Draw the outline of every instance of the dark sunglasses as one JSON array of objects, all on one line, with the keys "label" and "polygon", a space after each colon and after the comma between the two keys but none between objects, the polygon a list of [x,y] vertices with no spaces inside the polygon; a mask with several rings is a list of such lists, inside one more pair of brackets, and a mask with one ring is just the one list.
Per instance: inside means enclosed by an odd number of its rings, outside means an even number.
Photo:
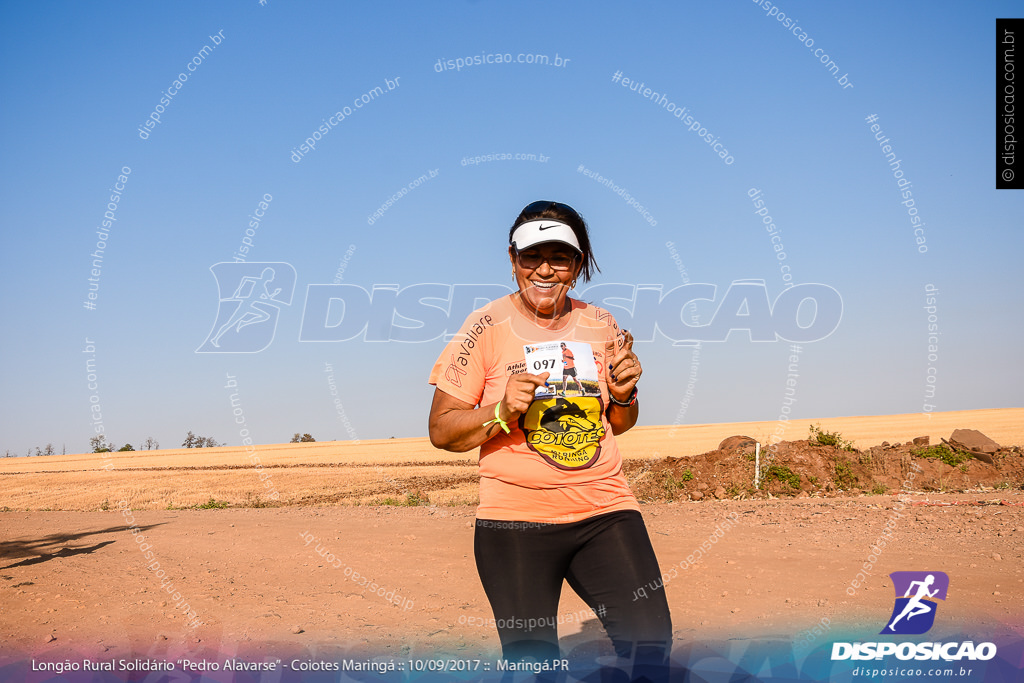
[{"label": "dark sunglasses", "polygon": [[521,252],[513,246],[513,251],[521,268],[529,270],[536,270],[545,260],[554,271],[567,271],[571,269],[579,255],[575,254],[570,255],[566,254],[557,253],[548,258],[546,258],[536,251],[532,250]]}]

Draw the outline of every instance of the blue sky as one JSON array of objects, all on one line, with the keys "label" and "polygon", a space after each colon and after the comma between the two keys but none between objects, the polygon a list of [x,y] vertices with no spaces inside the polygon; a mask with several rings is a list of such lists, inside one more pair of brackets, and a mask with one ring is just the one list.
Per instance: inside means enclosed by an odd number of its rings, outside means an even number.
[{"label": "blue sky", "polygon": [[[188,430],[238,445],[237,407],[258,444],[286,441],[297,431],[328,439],[424,436],[431,389],[425,379],[444,342],[299,341],[308,285],[332,284],[342,263],[345,285],[512,284],[505,252],[508,226],[523,205],[541,197],[570,203],[588,218],[601,273],[594,282],[677,287],[684,281],[666,243],[672,241],[690,282],[716,284],[717,297],[698,310],[705,325],[733,281],[762,280],[769,301],[784,291],[778,260],[747,191],[759,189],[783,242],[793,282],[826,284],[842,296],[842,321],[829,337],[802,345],[792,418],[862,415],[1021,406],[1021,193],[994,190],[994,20],[1018,9],[1012,2],[977,5],[784,2],[780,6],[854,84],[844,88],[794,33],[756,2],[710,3],[296,3],[252,2],[151,4],[1,3],[3,104],[0,108],[0,211],[7,278],[0,305],[8,322],[0,346],[5,362],[0,449],[18,454],[48,444],[84,452],[98,422],[116,445],[155,437],[163,447],[178,447]],[[660,335],[635,347],[645,366],[640,425],[776,419],[786,387],[789,343],[754,343],[743,330],[705,343],[698,354]],[[210,266],[231,260],[263,195],[272,196],[246,261],[290,264],[297,276],[291,303],[271,306],[279,315],[268,348],[255,353],[197,353],[218,317],[218,288]],[[865,118],[871,114],[892,143],[924,224],[927,252],[920,253],[892,172]],[[734,157],[729,165],[670,111],[611,80],[618,71],[684,106]],[[125,165],[131,169],[106,241],[93,311],[85,308],[97,234],[114,184]],[[564,66],[511,63],[436,70],[439,61],[493,54],[557,56]],[[138,132],[180,72],[219,33],[145,139]],[[581,165],[627,188],[657,224],[653,225],[611,189],[577,171]],[[290,153],[346,105],[352,109],[296,164]],[[925,286],[934,285],[939,347],[929,362]],[[437,174],[395,201],[371,226],[367,219],[394,194],[431,170]],[[519,153],[537,158],[462,164],[467,157]],[[356,109],[352,102],[390,80],[396,87]],[[330,394],[329,363],[341,408]],[[929,371],[936,391],[925,399]]]}]

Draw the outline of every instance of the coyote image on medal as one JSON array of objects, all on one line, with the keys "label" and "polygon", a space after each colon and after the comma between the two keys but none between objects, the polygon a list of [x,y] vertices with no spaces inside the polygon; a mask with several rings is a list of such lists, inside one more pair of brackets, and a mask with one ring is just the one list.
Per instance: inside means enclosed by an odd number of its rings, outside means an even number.
[{"label": "coyote image on medal", "polygon": [[553,432],[565,432],[574,429],[581,431],[588,431],[598,426],[588,418],[586,412],[574,404],[558,397],[553,406],[545,410],[542,414],[540,420],[541,427]]}]

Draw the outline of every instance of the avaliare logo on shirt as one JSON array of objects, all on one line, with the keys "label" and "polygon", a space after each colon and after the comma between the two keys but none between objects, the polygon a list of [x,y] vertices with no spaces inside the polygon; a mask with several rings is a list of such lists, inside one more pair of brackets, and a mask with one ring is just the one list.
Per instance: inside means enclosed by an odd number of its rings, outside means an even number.
[{"label": "avaliare logo on shirt", "polygon": [[525,434],[528,446],[556,468],[566,470],[584,469],[595,463],[601,450],[600,441],[605,432],[601,418],[601,406],[598,398],[585,397],[554,397],[534,401],[520,420],[520,426]]},{"label": "avaliare logo on shirt", "polygon": [[467,371],[463,369],[468,365],[472,350],[477,344],[482,333],[489,327],[493,326],[491,315],[484,315],[473,325],[466,330],[464,341],[460,344],[458,356],[450,354],[451,361],[445,372],[445,378],[456,387],[462,387],[461,376],[466,375]]}]

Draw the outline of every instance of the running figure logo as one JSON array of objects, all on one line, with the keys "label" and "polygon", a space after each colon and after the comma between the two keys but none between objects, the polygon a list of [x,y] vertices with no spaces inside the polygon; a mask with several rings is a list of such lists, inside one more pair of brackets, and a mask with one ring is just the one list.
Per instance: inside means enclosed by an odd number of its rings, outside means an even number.
[{"label": "running figure logo", "polygon": [[894,608],[887,625],[879,634],[899,634],[910,635],[923,634],[932,628],[937,610],[937,603],[935,599],[945,600],[949,585],[949,576],[943,572],[931,571],[907,571],[890,573],[896,596]]},{"label": "running figure logo", "polygon": [[261,263],[221,262],[209,268],[217,281],[219,296],[217,316],[211,331],[196,353],[255,353],[266,349],[274,338],[281,305],[291,305],[296,281],[296,272],[290,264],[282,262]]}]

